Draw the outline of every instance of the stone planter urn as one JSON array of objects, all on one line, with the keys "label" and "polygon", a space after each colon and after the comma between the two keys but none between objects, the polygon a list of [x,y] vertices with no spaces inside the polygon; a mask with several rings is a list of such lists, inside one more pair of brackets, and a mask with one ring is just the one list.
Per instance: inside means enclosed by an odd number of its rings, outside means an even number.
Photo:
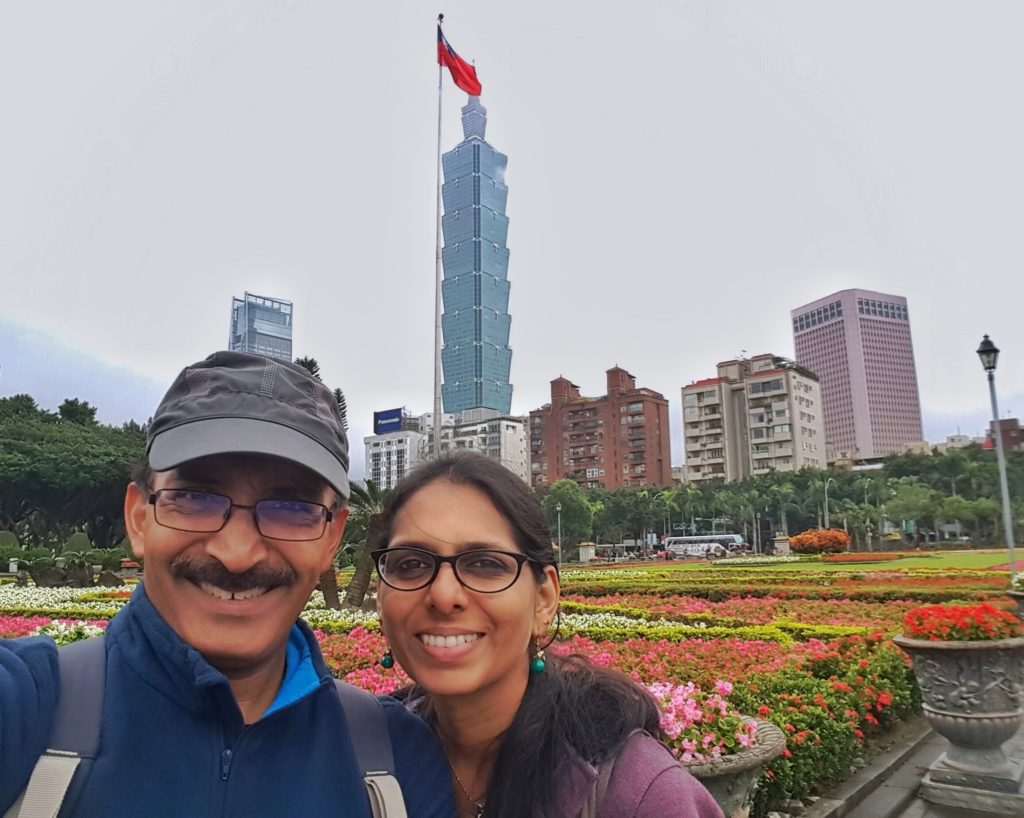
[{"label": "stone planter urn", "polygon": [[684,765],[687,770],[702,783],[715,799],[727,818],[748,818],[752,799],[756,785],[766,765],[782,754],[786,746],[786,737],[782,730],[773,723],[758,722],[755,745],[740,752],[719,758],[700,762],[691,762]]},{"label": "stone planter urn", "polygon": [[1024,767],[1021,762],[1008,758],[1002,746],[1024,723],[1024,637],[977,641],[934,641],[913,639],[897,636],[893,641],[910,656],[921,695],[924,715],[935,730],[949,741],[949,749],[931,766],[921,793],[928,799],[928,786],[937,785],[938,790],[967,788],[995,793],[1019,794]]},{"label": "stone planter urn", "polygon": [[1024,621],[1024,592],[1020,591],[1009,591],[1008,594],[1017,603],[1018,615]]}]

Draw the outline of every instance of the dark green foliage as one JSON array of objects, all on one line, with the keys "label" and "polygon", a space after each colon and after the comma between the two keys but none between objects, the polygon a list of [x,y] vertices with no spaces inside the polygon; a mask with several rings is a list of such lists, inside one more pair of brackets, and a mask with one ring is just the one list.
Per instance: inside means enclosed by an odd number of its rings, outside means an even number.
[{"label": "dark green foliage", "polygon": [[75,529],[82,531],[97,545],[108,546],[123,537],[122,511],[125,487],[129,481],[131,468],[145,453],[145,432],[136,423],[117,428],[87,421],[88,404],[65,402],[68,419],[39,409],[28,395],[0,399],[0,526],[15,531],[21,544],[52,547],[62,545]]}]

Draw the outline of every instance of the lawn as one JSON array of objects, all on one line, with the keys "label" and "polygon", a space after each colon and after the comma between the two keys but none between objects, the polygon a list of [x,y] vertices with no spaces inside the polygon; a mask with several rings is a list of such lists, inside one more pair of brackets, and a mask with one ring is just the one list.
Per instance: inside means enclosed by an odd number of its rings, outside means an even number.
[{"label": "lawn", "polygon": [[[829,564],[812,560],[751,567],[741,567],[736,570],[779,571],[863,571],[867,568],[890,568],[897,570],[920,568],[939,570],[982,570],[1009,564],[1008,551],[1004,549],[977,551],[927,552],[920,555],[915,552],[907,552],[907,558],[876,563]],[[691,562],[657,561],[649,563],[630,563],[628,568],[638,570],[651,570],[704,571],[715,564],[707,561]],[[607,570],[613,566],[601,565],[592,567],[598,570]],[[1024,559],[1024,549],[1020,554]]]}]

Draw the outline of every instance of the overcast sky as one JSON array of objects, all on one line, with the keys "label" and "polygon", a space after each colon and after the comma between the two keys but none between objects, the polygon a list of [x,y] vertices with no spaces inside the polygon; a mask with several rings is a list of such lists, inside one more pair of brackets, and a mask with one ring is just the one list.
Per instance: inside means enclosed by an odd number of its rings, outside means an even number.
[{"label": "overcast sky", "polygon": [[[1004,351],[997,375],[1003,413],[1024,414],[1024,242],[1024,110],[1022,106],[1024,4],[1017,2],[823,2],[819,0],[505,3],[453,0],[436,9],[415,0],[354,4],[312,0],[96,2],[6,3],[0,13],[0,180],[0,396],[26,390],[53,406],[70,393],[91,401],[108,422],[149,416],[160,393],[182,366],[226,345],[231,297],[247,290],[295,301],[295,354],[318,357],[327,382],[348,394],[356,477],[374,410],[404,405],[416,414],[432,410],[435,164],[437,97],[434,18],[445,11],[447,37],[464,58],[475,61],[488,113],[488,141],[508,155],[513,411],[525,413],[547,401],[550,380],[564,374],[592,396],[604,393],[605,369],[619,364],[671,400],[674,463],[682,462],[679,389],[740,352],[793,355],[789,310],[841,288],[863,287],[908,297],[927,437],[982,432],[988,412],[986,383],[974,351],[986,331]],[[443,144],[446,150],[461,140],[459,109],[467,98],[444,76]]]}]

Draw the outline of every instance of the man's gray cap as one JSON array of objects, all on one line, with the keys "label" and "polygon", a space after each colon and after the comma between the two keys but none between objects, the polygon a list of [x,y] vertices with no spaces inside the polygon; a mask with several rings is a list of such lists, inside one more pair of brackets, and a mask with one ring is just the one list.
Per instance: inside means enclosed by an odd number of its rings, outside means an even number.
[{"label": "man's gray cap", "polygon": [[221,454],[260,454],[283,458],[305,467],[323,478],[347,500],[350,494],[348,476],[349,458],[347,438],[337,403],[331,391],[303,368],[293,363],[248,353],[222,351],[184,369],[175,380],[158,407],[149,428],[147,452],[151,469],[165,471],[197,458]]}]

